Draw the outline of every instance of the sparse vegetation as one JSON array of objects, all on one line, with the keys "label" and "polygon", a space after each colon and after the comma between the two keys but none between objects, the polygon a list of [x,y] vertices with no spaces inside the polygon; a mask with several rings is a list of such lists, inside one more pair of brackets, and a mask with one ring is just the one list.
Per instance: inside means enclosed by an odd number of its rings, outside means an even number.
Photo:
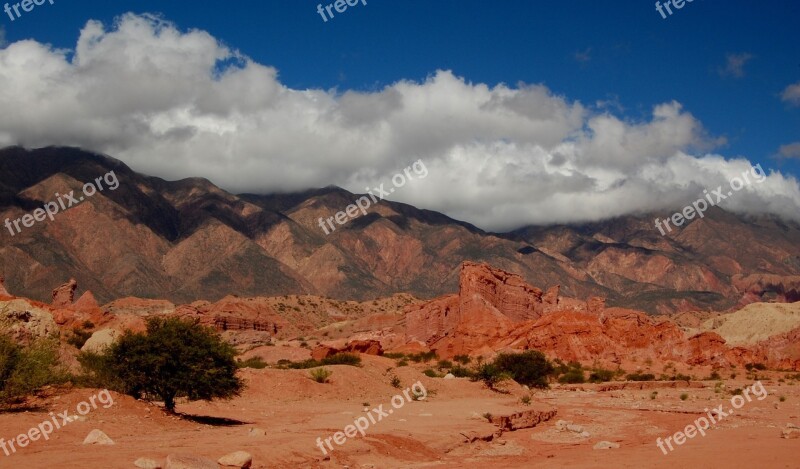
[{"label": "sparse vegetation", "polygon": [[648,373],[645,374],[636,372],[638,373],[634,373],[626,375],[626,379],[629,381],[655,381],[655,375]]},{"label": "sparse vegetation", "polygon": [[658,394],[658,392],[657,391],[653,391],[652,393],[651,391],[650,398],[651,400],[655,400],[657,398]]},{"label": "sparse vegetation", "polygon": [[614,377],[615,373],[613,370],[603,369],[594,369],[590,375],[589,381],[593,383],[598,383],[611,381]]},{"label": "sparse vegetation", "polygon": [[467,368],[457,365],[449,370],[451,374],[453,374],[455,377],[462,378],[464,377],[471,378],[475,373]]},{"label": "sparse vegetation", "polygon": [[395,376],[393,376],[390,382],[391,385],[395,388],[401,388],[402,384],[402,383],[399,377]]},{"label": "sparse vegetation", "polygon": [[779,397],[779,401],[781,402],[785,402],[786,401],[786,397],[782,395]]},{"label": "sparse vegetation", "polygon": [[527,395],[521,398],[521,403],[524,405],[530,405],[531,401],[531,396]]},{"label": "sparse vegetation", "polygon": [[441,377],[440,376],[435,370],[434,370],[430,368],[427,369],[422,372],[428,377],[433,378]]},{"label": "sparse vegetation", "polygon": [[689,396],[687,393],[683,393],[680,395],[680,399],[683,401],[687,400]]},{"label": "sparse vegetation", "polygon": [[309,372],[311,379],[319,383],[327,383],[329,379],[333,372],[324,368],[315,368]]},{"label": "sparse vegetation", "polygon": [[467,355],[457,355],[452,359],[455,361],[463,365],[469,364],[471,362],[471,358]]},{"label": "sparse vegetation", "polygon": [[262,369],[268,366],[266,362],[262,358],[258,356],[254,356],[246,360],[238,360],[236,365],[240,368],[245,368]]},{"label": "sparse vegetation", "polygon": [[481,415],[488,420],[491,424],[492,418],[492,414],[487,412]]}]

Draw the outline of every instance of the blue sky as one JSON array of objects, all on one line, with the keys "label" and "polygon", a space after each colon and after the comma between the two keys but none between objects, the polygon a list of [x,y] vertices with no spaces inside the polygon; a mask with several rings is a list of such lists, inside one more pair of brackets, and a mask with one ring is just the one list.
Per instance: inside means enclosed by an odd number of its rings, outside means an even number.
[{"label": "blue sky", "polygon": [[727,158],[741,156],[788,175],[800,174],[799,158],[774,158],[780,146],[800,142],[800,104],[780,99],[785,90],[800,79],[800,3],[788,0],[763,2],[694,0],[664,20],[650,1],[509,1],[493,2],[466,0],[408,1],[367,0],[324,23],[315,10],[319,2],[301,0],[220,2],[158,1],[58,1],[40,6],[11,23],[5,15],[2,24],[8,44],[28,38],[60,48],[74,49],[79,32],[89,19],[99,20],[110,30],[115,17],[129,11],[159,13],[183,32],[198,28],[258,63],[278,69],[278,81],[290,89],[335,89],[338,96],[349,90],[377,93],[403,79],[421,83],[440,70],[448,70],[469,84],[497,85],[542,84],[569,103],[578,102],[595,113],[610,112],[626,123],[650,121],[655,106],[675,100],[700,123],[710,137],[727,139],[712,151]]}]

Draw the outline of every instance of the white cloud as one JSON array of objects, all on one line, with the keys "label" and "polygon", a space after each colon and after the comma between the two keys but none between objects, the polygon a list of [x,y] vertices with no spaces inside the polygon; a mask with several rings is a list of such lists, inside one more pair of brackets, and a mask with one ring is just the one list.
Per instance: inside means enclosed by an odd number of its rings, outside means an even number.
[{"label": "white cloud", "polygon": [[[276,69],[255,62],[202,31],[182,32],[157,17],[126,15],[110,31],[94,20],[84,26],[74,51],[57,50],[34,41],[19,41],[0,50],[0,107],[18,111],[0,114],[0,145],[76,145],[117,156],[138,171],[173,179],[192,176],[204,176],[228,190],[266,193],[337,184],[357,193],[378,185],[419,158],[424,160],[430,175],[394,193],[392,199],[443,212],[487,229],[511,229],[525,224],[595,220],[623,214],[680,207],[749,167],[745,159],[729,160],[709,152],[725,141],[708,136],[701,123],[675,101],[658,105],[647,120],[625,121],[607,111],[591,110],[540,85],[496,86],[468,82],[449,71],[437,71],[422,82],[400,81],[374,92],[291,89],[280,82]],[[741,192],[724,207],[758,213],[765,210],[798,218],[800,193],[796,179],[773,174],[763,183]]]},{"label": "white cloud", "polygon": [[744,76],[744,67],[748,61],[749,61],[755,57],[749,53],[743,53],[739,54],[726,54],[726,66],[719,70],[720,75],[725,76],[731,76],[736,78],[740,78]]},{"label": "white cloud", "polygon": [[782,96],[782,100],[791,104],[798,106],[800,106],[800,82],[790,85],[783,91]]}]

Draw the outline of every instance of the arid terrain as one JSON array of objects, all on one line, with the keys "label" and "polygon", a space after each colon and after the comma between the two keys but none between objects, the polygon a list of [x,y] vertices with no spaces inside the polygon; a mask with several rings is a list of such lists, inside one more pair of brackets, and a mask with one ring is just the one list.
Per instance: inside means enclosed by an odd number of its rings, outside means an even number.
[{"label": "arid terrain", "polygon": [[[3,326],[21,341],[59,331],[64,340],[86,321],[92,322],[91,336],[82,349],[101,349],[126,329],[143,329],[147,316],[193,317],[215,328],[242,352],[242,359],[260,358],[266,368],[242,368],[245,392],[230,400],[178,402],[177,415],[166,414],[160,404],[113,393],[113,405],[97,408],[53,433],[48,441],[36,441],[8,456],[0,455],[0,467],[147,467],[141,457],[158,467],[205,467],[196,458],[213,461],[239,450],[250,454],[254,468],[366,468],[481,467],[703,467],[712,459],[722,467],[796,468],[800,421],[800,303],[753,303],[738,312],[723,314],[684,313],[674,320],[604,305],[605,298],[576,299],[561,295],[557,286],[544,292],[518,276],[487,265],[467,262],[460,267],[459,292],[426,302],[404,295],[361,303],[304,296],[261,298],[228,297],[214,303],[202,300],[179,306],[163,300],[121,299],[99,306],[89,291],[76,298],[77,282],[71,281],[53,290],[51,305],[17,297],[0,286]],[[530,389],[507,379],[492,389],[483,382],[447,374],[456,365],[439,361],[458,359],[468,368],[499,353],[539,349],[550,358],[581,363],[586,373],[600,369],[615,370],[614,377],[606,382],[570,384],[552,380],[548,389]],[[66,409],[74,415],[77,404],[102,390],[68,386],[48,389],[27,401],[24,411],[0,414],[1,437],[11,439]],[[759,385],[762,390],[710,426],[705,436],[697,435],[664,454],[656,442],[671,436],[717,408],[730,411],[734,397]],[[361,366],[329,365],[332,374],[326,384],[313,381],[307,369],[286,369],[286,363],[323,358],[341,350],[360,353]],[[370,413],[375,421],[364,432],[329,450],[318,444]],[[96,428],[113,440],[113,445],[84,446],[83,440]],[[392,398],[412,388],[425,393],[394,407]],[[62,340],[62,357],[74,357],[79,350]],[[625,373],[654,374],[655,380],[637,381]],[[178,465],[180,454],[194,459],[194,465]]]}]

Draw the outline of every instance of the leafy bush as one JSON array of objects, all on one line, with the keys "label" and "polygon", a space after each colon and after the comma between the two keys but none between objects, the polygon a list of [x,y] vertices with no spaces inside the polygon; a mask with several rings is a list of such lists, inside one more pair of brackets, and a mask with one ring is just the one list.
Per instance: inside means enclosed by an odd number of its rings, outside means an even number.
[{"label": "leafy bush", "polygon": [[471,362],[471,358],[467,355],[457,355],[452,359],[457,362],[463,365],[465,365]]},{"label": "leafy bush", "polygon": [[487,386],[489,388],[494,390],[496,385],[500,382],[508,379],[511,377],[506,373],[505,373],[493,363],[484,363],[479,366],[471,378],[472,381],[483,381]]},{"label": "leafy bush", "polygon": [[50,339],[38,340],[25,348],[4,335],[0,334],[0,407],[7,407],[22,402],[25,397],[34,393],[45,386],[64,383],[68,376],[58,363],[58,344],[56,340]]},{"label": "leafy bush", "polygon": [[210,400],[216,398],[229,398],[240,393],[244,383],[236,376],[237,368],[235,358],[237,353],[233,347],[225,342],[215,330],[201,325],[196,321],[185,321],[178,318],[149,318],[145,333],[127,331],[107,350],[101,360],[110,365],[109,373],[123,382],[123,392],[136,398],[158,396],[163,400],[166,411],[174,412],[176,397],[186,397],[191,400]]},{"label": "leafy bush", "polygon": [[687,400],[689,396],[687,393],[683,393],[680,395],[680,399],[683,401]]},{"label": "leafy bush", "polygon": [[240,368],[245,368],[262,369],[267,367],[267,363],[259,356],[255,356],[245,360],[238,360],[236,365]]},{"label": "leafy bush", "polygon": [[434,370],[429,368],[425,370],[422,373],[431,378],[435,378],[439,377],[439,374]]},{"label": "leafy bush", "polygon": [[328,370],[324,368],[316,368],[308,372],[313,380],[319,383],[326,383],[333,372]]},{"label": "leafy bush", "polygon": [[92,332],[77,328],[71,332],[71,333],[67,339],[66,342],[76,347],[80,350],[92,335]]},{"label": "leafy bush", "polygon": [[499,354],[494,360],[493,365],[497,368],[498,372],[507,374],[520,384],[538,388],[548,388],[547,377],[554,372],[554,368],[542,352],[531,350],[517,354]]},{"label": "leafy bush", "polygon": [[435,351],[430,351],[428,352],[422,352],[415,354],[410,355],[407,357],[416,363],[424,362],[426,363],[430,361],[438,358]]},{"label": "leafy bush", "polygon": [[593,383],[598,383],[611,381],[614,377],[615,373],[613,370],[603,369],[596,369],[590,374],[589,381]]},{"label": "leafy bush", "polygon": [[390,383],[394,388],[398,388],[399,389],[402,385],[402,383],[399,377],[395,376],[393,376]]},{"label": "leafy bush", "polygon": [[338,353],[329,357],[323,358],[321,362],[324,365],[339,365],[360,366],[362,360],[359,354],[353,353]]},{"label": "leafy bush", "polygon": [[442,369],[450,369],[453,367],[453,363],[451,361],[447,360],[440,360],[437,364],[437,368],[441,370]]},{"label": "leafy bush", "polygon": [[382,355],[386,358],[393,359],[400,359],[405,358],[405,354],[401,353],[385,353]]},{"label": "leafy bush", "polygon": [[521,403],[524,405],[530,405],[531,401],[531,397],[528,395],[521,397]]},{"label": "leafy bush", "polygon": [[408,361],[404,360],[400,360],[397,364],[398,367],[401,367],[408,366]]},{"label": "leafy bush", "polygon": [[558,378],[558,383],[571,384],[579,384],[585,382],[584,372],[579,369],[570,369],[565,373]]},{"label": "leafy bush", "polygon": [[474,375],[474,372],[464,367],[457,365],[450,369],[450,373],[459,378],[465,377],[470,378]]},{"label": "leafy bush", "polygon": [[720,380],[722,379],[720,374],[716,371],[713,371],[709,376],[707,379],[708,380]]},{"label": "leafy bush", "polygon": [[655,375],[648,373],[646,374],[638,373],[627,374],[626,379],[629,381],[651,381],[655,380]]},{"label": "leafy bush", "polygon": [[658,394],[658,392],[657,391],[653,391],[652,393],[651,391],[650,398],[651,400],[655,400]]}]

